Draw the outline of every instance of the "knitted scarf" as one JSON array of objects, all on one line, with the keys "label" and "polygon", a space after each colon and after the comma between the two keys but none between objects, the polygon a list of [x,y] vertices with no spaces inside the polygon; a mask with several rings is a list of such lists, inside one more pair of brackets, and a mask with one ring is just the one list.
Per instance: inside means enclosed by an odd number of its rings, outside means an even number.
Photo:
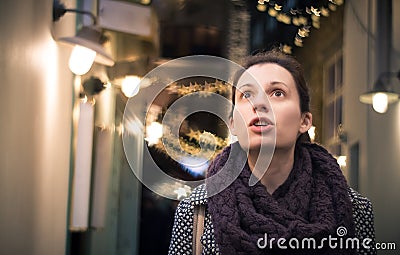
[{"label": "knitted scarf", "polygon": [[[330,245],[327,238],[323,243],[322,238],[354,237],[355,230],[352,215],[352,205],[348,193],[348,185],[335,159],[323,148],[317,144],[303,143],[295,147],[294,166],[286,181],[270,195],[263,184],[259,182],[253,186],[248,185],[251,172],[247,162],[236,180],[225,189],[217,194],[208,198],[208,209],[212,218],[215,236],[218,246],[222,255],[249,254],[356,254],[354,250],[340,248],[339,238]],[[235,146],[239,147],[238,142],[228,147],[220,154],[215,159],[208,170],[208,177],[215,175],[225,164],[230,164],[227,169],[232,169],[236,166],[245,164],[237,161],[247,160],[244,150],[231,149]],[[303,238],[313,238],[316,242],[316,249],[306,244],[301,247]],[[215,185],[224,184],[223,176],[207,184],[207,190]],[[338,227],[346,227],[347,235],[337,235]],[[233,162],[227,159],[231,151],[237,153],[233,157]],[[279,238],[284,238],[284,243],[277,242]],[[300,241],[298,245],[294,242],[294,238]],[[344,244],[347,239],[342,239]],[[322,247],[318,247],[322,243]]]}]

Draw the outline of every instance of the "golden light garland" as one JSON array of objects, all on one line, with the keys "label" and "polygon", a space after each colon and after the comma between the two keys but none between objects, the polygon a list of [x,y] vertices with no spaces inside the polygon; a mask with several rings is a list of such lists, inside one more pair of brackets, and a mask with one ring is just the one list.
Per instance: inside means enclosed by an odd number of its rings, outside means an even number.
[{"label": "golden light garland", "polygon": [[178,159],[188,154],[194,157],[212,159],[224,148],[229,144],[229,139],[224,139],[206,131],[195,131],[191,129],[189,133],[185,134],[185,137],[179,137],[173,136],[171,132],[166,132],[158,143],[152,146],[158,150],[168,154],[171,158]]},{"label": "golden light garland", "polygon": [[[336,11],[337,7],[343,4],[345,0],[329,0],[328,6],[323,6],[319,8],[315,8],[314,6],[306,7],[305,10],[295,9],[291,8],[289,12],[283,12],[283,6],[277,4],[273,1],[267,0],[259,0],[256,7],[258,11],[263,12],[267,12],[270,16],[275,18],[276,20],[280,22],[288,25],[292,24],[299,27],[298,31],[294,39],[294,44],[298,47],[303,47],[303,38],[308,37],[310,33],[311,26],[318,29],[320,28],[320,16],[328,17],[330,15],[330,11]],[[285,44],[281,44],[281,50],[286,53],[291,54],[292,46]],[[306,13],[309,17],[309,18],[305,16]],[[309,21],[311,18],[311,22]]]},{"label": "golden light garland", "polygon": [[[178,159],[189,154],[190,156],[195,157],[211,159],[215,157],[219,152],[229,144],[229,138],[224,139],[210,132],[195,130],[189,128],[189,132],[178,137],[171,132],[170,129],[173,124],[180,123],[182,119],[177,119],[175,120],[170,120],[171,123],[167,123],[163,122],[163,134],[161,139],[157,143],[148,145],[162,152],[174,159]],[[214,82],[205,82],[204,84],[194,83],[190,83],[189,85],[179,84],[176,82],[169,85],[166,89],[171,93],[176,94],[180,97],[199,92],[205,92],[197,94],[201,97],[205,97],[215,93],[225,96],[228,96],[231,92],[232,87],[229,83],[218,80]]]},{"label": "golden light garland", "polygon": [[215,93],[222,95],[226,95],[230,93],[231,89],[231,85],[225,82],[218,80],[214,81],[216,82],[210,83],[205,82],[204,84],[192,83],[188,85],[179,84],[175,82],[168,86],[167,89],[170,93],[174,93],[180,95],[178,96],[183,96],[194,93],[199,92],[207,92],[205,93],[200,94],[200,96],[206,96]]}]

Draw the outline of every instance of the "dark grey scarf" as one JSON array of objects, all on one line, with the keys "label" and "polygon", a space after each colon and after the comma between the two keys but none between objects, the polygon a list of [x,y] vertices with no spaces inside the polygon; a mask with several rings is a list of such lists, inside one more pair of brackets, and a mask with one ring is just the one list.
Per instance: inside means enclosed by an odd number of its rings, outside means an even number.
[{"label": "dark grey scarf", "polygon": [[[296,238],[301,243],[303,238],[314,238],[318,247],[322,239],[331,236],[337,238],[336,232],[338,227],[346,227],[347,235],[343,237],[354,237],[354,225],[352,215],[352,205],[348,193],[348,185],[335,159],[323,148],[317,144],[303,143],[295,147],[295,159],[294,166],[286,181],[271,195],[267,192],[265,187],[259,182],[251,188],[248,184],[251,173],[247,163],[237,179],[226,189],[208,199],[208,209],[211,214],[217,243],[222,255],[248,254],[356,254],[352,250],[332,249],[326,240],[324,244],[324,248],[307,250],[290,249],[289,242],[291,238]],[[233,146],[240,146],[236,143],[224,150],[213,162],[208,171],[208,176],[215,175],[227,162],[230,152],[235,151],[234,159],[228,169],[232,169],[246,159],[245,153],[240,149],[232,150]],[[257,243],[261,237],[268,241],[267,247],[260,249]],[[277,242],[278,238],[285,238],[286,242],[283,244],[289,249],[279,249]],[[223,176],[212,183],[207,183],[207,188],[224,183]],[[270,247],[269,243],[272,238],[276,238]],[[339,247],[339,241],[333,243]],[[263,241],[258,244],[264,245]]]}]

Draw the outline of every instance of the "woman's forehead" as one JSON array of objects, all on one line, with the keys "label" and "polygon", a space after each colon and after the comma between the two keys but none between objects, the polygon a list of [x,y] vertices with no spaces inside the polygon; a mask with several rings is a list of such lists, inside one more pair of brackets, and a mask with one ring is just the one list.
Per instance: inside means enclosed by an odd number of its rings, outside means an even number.
[{"label": "woman's forehead", "polygon": [[294,79],[290,72],[286,69],[277,64],[273,63],[260,63],[262,64],[257,64],[250,67],[241,75],[237,83],[237,88],[242,88],[240,87],[247,86],[262,87],[266,85],[272,85],[280,83],[290,87],[295,85]]}]

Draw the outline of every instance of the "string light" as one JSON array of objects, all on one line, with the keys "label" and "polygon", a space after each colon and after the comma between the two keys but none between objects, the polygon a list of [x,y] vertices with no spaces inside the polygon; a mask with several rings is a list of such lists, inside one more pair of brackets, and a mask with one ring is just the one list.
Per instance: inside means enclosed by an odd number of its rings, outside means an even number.
[{"label": "string light", "polygon": [[285,44],[281,46],[281,50],[285,53],[287,54],[291,54],[292,52],[292,47],[288,45]]},{"label": "string light", "polygon": [[274,8],[270,8],[268,11],[268,14],[273,17],[276,17],[278,13]]},{"label": "string light", "polygon": [[336,11],[337,8],[336,5],[332,4],[329,4],[328,7],[331,11]]},{"label": "string light", "polygon": [[265,12],[267,9],[266,5],[264,4],[258,4],[257,6],[257,10],[261,12]]},{"label": "string light", "polygon": [[291,8],[289,12],[293,15],[297,15],[302,13],[301,12],[300,10]]},{"label": "string light", "polygon": [[329,14],[329,9],[322,7],[321,10],[321,15],[325,17],[328,17],[330,13]]},{"label": "string light", "polygon": [[[176,137],[170,130],[171,124],[167,123],[161,124],[155,119],[147,124],[146,130],[148,146],[151,146],[156,149],[171,156],[173,158],[179,158],[183,155],[189,154],[201,158],[208,158],[213,157],[229,144],[229,138],[223,138],[209,132],[189,129],[189,131],[182,136]],[[215,93],[222,95],[227,95],[231,92],[232,84],[217,80],[211,83],[205,82],[204,84],[192,83],[188,85],[173,83],[166,88],[169,93],[177,94],[179,97],[198,92],[205,92],[198,95],[201,96],[206,96]],[[177,115],[176,119],[171,120],[171,123],[180,123],[182,117]],[[162,115],[161,110],[160,113]]]},{"label": "string light", "polygon": [[231,87],[232,85],[227,84],[227,83],[222,81],[216,80],[215,82],[211,83],[205,82],[204,84],[192,83],[188,85],[173,83],[167,87],[167,90],[171,93],[175,93],[179,95],[180,96],[182,96],[197,92],[207,92],[200,95],[204,96],[211,95],[211,94],[216,93],[221,95],[225,95],[229,93],[230,93]]},{"label": "string light", "polygon": [[285,24],[292,24],[296,26],[300,27],[294,39],[294,45],[299,47],[303,47],[303,42],[302,38],[308,37],[310,32],[309,29],[312,26],[317,29],[320,28],[320,16],[328,17],[331,11],[336,11],[338,6],[342,5],[344,2],[344,0],[329,0],[329,4],[320,7],[308,6],[304,9],[292,8],[287,12],[283,11],[285,9],[283,5],[279,5],[274,1],[270,2],[269,0],[258,0],[256,7],[258,11],[263,12],[267,12],[269,16],[274,17],[278,21]]},{"label": "string light", "polygon": [[295,40],[295,42],[294,42],[296,46],[301,47],[303,47],[303,42],[301,38],[302,37],[300,37],[296,35]]},{"label": "string light", "polygon": [[291,22],[291,20],[289,16],[285,14],[278,14],[276,18],[279,21],[286,24],[290,24]]},{"label": "string light", "polygon": [[320,11],[318,9],[311,6],[311,11],[314,15],[319,17],[320,15]]},{"label": "string light", "polygon": [[276,5],[275,3],[274,8],[276,11],[281,11],[282,10],[282,6],[281,6],[277,4]]}]

